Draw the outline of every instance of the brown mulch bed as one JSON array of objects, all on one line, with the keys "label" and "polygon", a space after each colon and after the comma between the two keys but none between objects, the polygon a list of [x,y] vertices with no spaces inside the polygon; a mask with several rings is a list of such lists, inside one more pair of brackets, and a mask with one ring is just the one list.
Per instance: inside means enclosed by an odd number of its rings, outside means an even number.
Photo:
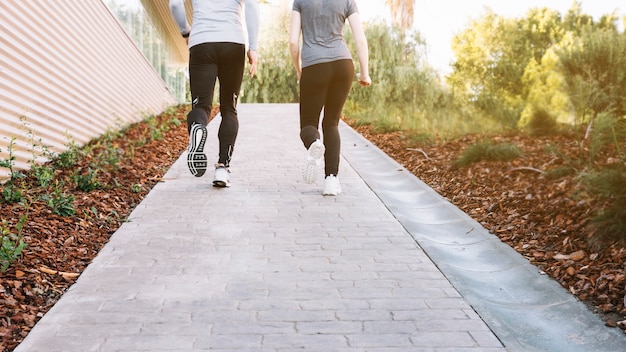
[{"label": "brown mulch bed", "polygon": [[[575,175],[549,179],[539,172],[564,162],[543,151],[546,144],[555,146],[565,155],[575,155],[578,151],[575,140],[565,137],[497,137],[516,144],[524,151],[522,156],[509,163],[481,162],[461,168],[451,166],[466,147],[480,141],[482,136],[469,136],[456,141],[417,147],[408,143],[401,133],[376,134],[366,127],[356,127],[359,132],[437,191],[519,252],[531,262],[560,283],[602,317],[608,326],[624,327],[626,311],[624,307],[626,249],[615,244],[599,249],[589,245],[589,220],[603,204],[582,194]],[[155,125],[144,122],[133,125],[111,143],[122,155],[113,169],[99,171],[97,178],[103,187],[87,192],[78,190],[72,177],[76,170],[87,170],[98,153],[112,148],[96,144],[90,154],[70,169],[56,169],[55,179],[60,183],[44,188],[38,187],[34,175],[27,175],[22,187],[30,204],[27,211],[23,205],[0,203],[0,218],[7,221],[10,233],[18,233],[16,227],[21,216],[27,214],[27,220],[22,230],[27,245],[19,259],[4,272],[0,272],[0,352],[12,351],[24,338],[35,324],[73,283],[121,224],[187,147],[187,135],[184,117],[187,107],[181,106],[174,112],[157,116],[158,125],[171,124],[161,139],[154,139]],[[55,190],[74,196],[75,216],[56,215],[40,196],[53,194]],[[181,124],[172,126],[171,119],[177,119]]]},{"label": "brown mulch bed", "polygon": [[[576,173],[559,177],[548,177],[546,171],[565,166],[569,160],[576,160],[580,154],[580,146],[576,138],[563,136],[533,137],[519,135],[490,137],[474,135],[450,142],[440,143],[430,146],[415,146],[400,132],[380,134],[364,125],[355,129],[439,193],[513,248],[541,270],[558,282],[604,320],[607,326],[620,327],[626,332],[626,310],[624,306],[626,291],[626,247],[615,243],[599,244],[590,240],[594,231],[589,222],[606,203],[593,198],[584,192]],[[505,162],[480,161],[464,168],[453,164],[468,146],[487,140],[516,144],[524,153],[513,161]],[[615,162],[614,154],[609,151],[600,156],[600,163],[608,164]],[[559,157],[546,151],[548,146],[559,151]]]}]

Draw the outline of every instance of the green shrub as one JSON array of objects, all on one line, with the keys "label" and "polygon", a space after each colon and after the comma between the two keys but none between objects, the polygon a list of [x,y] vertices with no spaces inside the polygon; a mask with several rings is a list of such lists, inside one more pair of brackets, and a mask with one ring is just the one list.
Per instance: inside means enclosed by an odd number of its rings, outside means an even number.
[{"label": "green shrub", "polygon": [[102,186],[97,178],[98,170],[90,168],[83,172],[82,168],[78,170],[72,175],[72,179],[77,189],[82,191],[89,192],[96,189],[100,189]]},{"label": "green shrub", "polygon": [[27,245],[23,240],[22,229],[28,216],[23,215],[19,220],[16,226],[17,232],[16,234],[11,232],[9,224],[6,220],[2,220],[0,227],[0,271],[5,272],[10,265],[14,263],[21,254],[23,250]]},{"label": "green shrub", "polygon": [[84,152],[79,149],[78,145],[74,141],[70,141],[67,149],[63,152],[57,155],[53,160],[53,164],[58,167],[63,168],[68,168],[76,165],[79,159],[84,156]]},{"label": "green shrub", "polygon": [[77,213],[73,204],[75,199],[73,195],[69,195],[61,192],[59,188],[55,188],[55,189],[52,195],[42,195],[41,198],[46,204],[55,214],[66,217],[72,216]]},{"label": "green shrub", "polygon": [[54,168],[50,166],[42,165],[35,163],[31,164],[31,171],[34,175],[37,180],[39,186],[46,188],[54,178],[55,174]]},{"label": "green shrub", "polygon": [[532,114],[530,120],[525,127],[527,128],[529,132],[532,136],[536,136],[555,135],[558,133],[558,124],[555,117],[550,114],[549,112],[544,109],[535,109]]},{"label": "green shrub", "polygon": [[2,201],[6,203],[13,204],[21,202],[25,199],[23,195],[23,189],[15,185],[15,183],[9,180],[4,186],[2,190]]},{"label": "green shrub", "polygon": [[583,180],[587,190],[591,193],[609,201],[609,206],[601,211],[592,221],[592,224],[595,229],[593,241],[597,243],[603,243],[609,241],[617,241],[626,245],[626,166],[622,164],[614,168],[597,171],[583,177]]},{"label": "green shrub", "polygon": [[509,161],[519,157],[522,153],[517,145],[505,142],[497,144],[495,144],[491,141],[481,141],[465,149],[459,158],[455,161],[454,165],[460,167],[469,165],[483,160],[488,161]]}]

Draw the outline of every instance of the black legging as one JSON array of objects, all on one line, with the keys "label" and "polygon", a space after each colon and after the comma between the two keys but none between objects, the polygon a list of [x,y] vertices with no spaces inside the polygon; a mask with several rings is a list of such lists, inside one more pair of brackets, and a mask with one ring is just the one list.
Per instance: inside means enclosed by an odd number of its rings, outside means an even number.
[{"label": "black legging", "polygon": [[323,141],[326,149],[324,157],[325,163],[325,175],[337,175],[340,155],[340,137],[338,127],[343,107],[350,91],[354,74],[354,68],[352,60],[340,60],[332,62],[314,65],[303,68],[300,83],[300,138],[307,149],[315,140],[321,137],[318,129],[321,111],[324,110],[324,115],[322,121]]},{"label": "black legging", "polygon": [[211,111],[216,80],[219,80],[220,93],[219,91],[220,111],[222,118],[218,133],[219,145],[219,163],[229,166],[238,132],[239,127],[236,107],[242,82],[245,62],[245,48],[243,44],[222,42],[218,43],[206,43],[193,46],[190,50],[190,62],[189,66],[190,86],[192,101],[192,109],[187,117],[188,132],[194,122],[200,123],[206,126],[208,122],[208,117]]}]

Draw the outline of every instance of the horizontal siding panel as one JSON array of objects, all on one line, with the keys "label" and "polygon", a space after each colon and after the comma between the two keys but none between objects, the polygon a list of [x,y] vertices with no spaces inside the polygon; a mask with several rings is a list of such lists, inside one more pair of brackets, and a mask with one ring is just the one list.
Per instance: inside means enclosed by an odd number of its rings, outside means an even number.
[{"label": "horizontal siding panel", "polygon": [[[12,136],[17,138],[12,150],[16,158],[15,169],[26,169],[33,158],[32,143],[50,146],[50,151],[61,153],[73,140],[80,146],[110,129],[136,122],[151,114],[157,114],[176,101],[161,78],[101,1],[97,0],[82,1],[78,0],[39,1],[1,0],[0,5],[0,133],[0,159],[8,159],[8,149]],[[8,177],[8,170],[0,169],[0,180]]]}]

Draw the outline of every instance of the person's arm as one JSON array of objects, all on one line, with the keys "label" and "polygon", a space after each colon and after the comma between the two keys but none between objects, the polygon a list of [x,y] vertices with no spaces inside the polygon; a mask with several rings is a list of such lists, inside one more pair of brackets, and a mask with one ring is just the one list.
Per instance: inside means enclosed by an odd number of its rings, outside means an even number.
[{"label": "person's arm", "polygon": [[302,70],[301,66],[300,47],[301,21],[301,16],[300,12],[296,11],[292,11],[289,39],[289,50],[292,61],[297,72],[297,78],[299,82]]},{"label": "person's arm", "polygon": [[186,18],[186,14],[184,4],[184,0],[169,0],[169,6],[171,14],[179,28],[180,32],[183,37],[188,38],[191,28]]},{"label": "person's arm", "polygon": [[247,55],[250,66],[249,72],[251,78],[255,75],[258,63],[258,55],[257,51],[258,47],[259,26],[259,9],[257,0],[246,0],[245,5],[245,12],[249,46]]},{"label": "person's arm", "polygon": [[358,75],[359,84],[362,86],[367,86],[371,85],[371,79],[369,73],[369,56],[368,45],[360,17],[359,13],[356,12],[348,17],[348,19],[356,44],[356,49],[360,67],[360,71]]}]

